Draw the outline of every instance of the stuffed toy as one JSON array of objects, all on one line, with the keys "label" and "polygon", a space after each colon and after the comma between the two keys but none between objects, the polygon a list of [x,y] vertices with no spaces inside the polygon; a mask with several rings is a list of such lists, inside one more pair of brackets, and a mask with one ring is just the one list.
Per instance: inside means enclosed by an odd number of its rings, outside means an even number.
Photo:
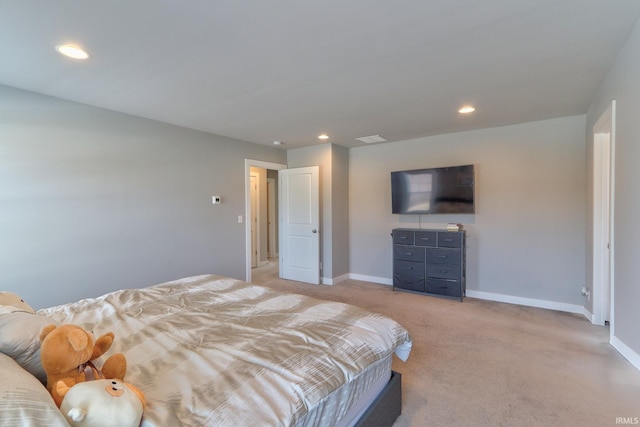
[{"label": "stuffed toy", "polygon": [[31,314],[35,314],[35,310],[20,297],[16,294],[11,292],[2,291],[0,294],[0,314],[10,313],[17,312],[26,312]]},{"label": "stuffed toy", "polygon": [[44,384],[46,380],[46,374],[41,366],[40,351],[41,342],[39,338],[41,332],[44,327],[57,322],[44,316],[37,314],[33,308],[15,293],[2,291],[0,295],[0,352],[5,354],[14,359],[24,369],[36,377]]},{"label": "stuffed toy", "polygon": [[118,380],[108,379],[98,379],[98,380],[82,382],[69,387],[64,381],[58,381],[55,392],[64,397],[59,408],[72,427],[136,427],[140,425],[145,405],[144,394],[134,386]]},{"label": "stuffed toy", "polygon": [[[91,333],[76,325],[66,324],[60,326],[50,325],[44,328],[40,334],[41,346],[40,354],[42,366],[46,374],[46,386],[59,408],[63,398],[57,391],[57,385],[60,380],[70,387],[87,380],[85,368],[93,365],[93,361],[104,354],[111,346],[115,335],[110,332],[99,337],[95,342]],[[122,353],[111,355],[105,362],[102,369],[102,378],[124,380],[126,369],[126,359]]]}]

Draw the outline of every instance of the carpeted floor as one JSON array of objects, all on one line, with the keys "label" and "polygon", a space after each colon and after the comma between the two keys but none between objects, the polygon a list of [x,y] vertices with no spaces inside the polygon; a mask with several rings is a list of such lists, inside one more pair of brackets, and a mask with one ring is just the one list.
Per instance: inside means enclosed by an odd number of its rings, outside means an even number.
[{"label": "carpeted floor", "polygon": [[640,415],[640,372],[608,344],[609,329],[592,325],[582,316],[561,312],[468,298],[464,302],[393,291],[389,286],[353,280],[348,280],[334,286],[314,285],[278,279],[276,262],[253,270],[252,281],[278,289],[330,300],[349,303],[393,317],[410,332],[414,341],[413,350],[407,363],[394,358],[393,369],[402,373],[403,413],[393,426],[612,426],[638,422]]}]

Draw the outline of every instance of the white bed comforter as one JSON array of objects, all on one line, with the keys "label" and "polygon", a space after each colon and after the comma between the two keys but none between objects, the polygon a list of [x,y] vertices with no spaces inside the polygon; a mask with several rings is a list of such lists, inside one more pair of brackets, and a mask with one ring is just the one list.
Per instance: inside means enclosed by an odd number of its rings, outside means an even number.
[{"label": "white bed comforter", "polygon": [[[412,343],[408,332],[392,319],[345,304],[323,301],[295,294],[283,293],[230,278],[207,275],[183,279],[143,289],[122,290],[97,298],[45,309],[38,312],[64,323],[74,323],[93,331],[96,336],[112,330],[117,336],[109,353],[123,352],[129,362],[125,380],[140,388],[146,395],[147,405],[143,425],[160,426],[190,425],[195,426],[294,426],[330,393],[359,374],[364,368],[395,353],[403,361],[408,357]],[[343,414],[330,414],[337,419]],[[320,420],[329,424],[335,420]]]}]

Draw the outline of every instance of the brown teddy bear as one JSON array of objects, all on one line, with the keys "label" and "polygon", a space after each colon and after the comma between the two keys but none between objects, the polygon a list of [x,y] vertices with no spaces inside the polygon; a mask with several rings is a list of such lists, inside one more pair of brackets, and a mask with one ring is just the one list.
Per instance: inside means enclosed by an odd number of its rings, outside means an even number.
[{"label": "brown teddy bear", "polygon": [[[41,362],[47,377],[46,385],[56,404],[59,408],[64,396],[57,392],[56,385],[60,380],[70,387],[86,380],[85,370],[86,366],[106,352],[111,346],[115,335],[110,332],[99,337],[95,342],[91,333],[76,325],[65,324],[60,326],[52,325],[46,326],[40,334],[41,346]],[[105,362],[102,369],[102,378],[123,380],[126,372],[126,360],[123,354],[118,353],[109,357]]]}]

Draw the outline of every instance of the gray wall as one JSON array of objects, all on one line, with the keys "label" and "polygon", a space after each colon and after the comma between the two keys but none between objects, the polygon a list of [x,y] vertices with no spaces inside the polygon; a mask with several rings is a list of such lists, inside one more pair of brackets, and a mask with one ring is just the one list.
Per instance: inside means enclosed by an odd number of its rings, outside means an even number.
[{"label": "gray wall", "polygon": [[332,275],[333,279],[346,277],[350,271],[349,256],[349,150],[344,147],[332,145],[332,167],[331,171],[332,185]]},{"label": "gray wall", "polygon": [[[285,151],[190,130],[6,87],[0,86],[0,284],[0,289],[17,292],[36,308],[67,302],[127,287],[140,287],[194,274],[215,273],[240,278],[245,276],[245,228],[237,220],[238,215],[244,215],[244,158],[285,164]],[[211,205],[211,195],[222,195],[223,204]]]},{"label": "gray wall", "polygon": [[[551,120],[350,149],[350,272],[370,280],[391,283],[392,268],[390,231],[396,227],[444,228],[449,221],[463,223],[468,233],[467,289],[472,291],[582,306],[581,286],[585,285],[585,168],[586,156],[584,115]],[[476,175],[475,189],[477,202],[475,215],[391,215],[390,171],[455,165],[474,164]]]},{"label": "gray wall", "polygon": [[[589,145],[589,162],[592,162],[593,126],[612,100],[616,100],[615,158],[613,168],[615,184],[613,191],[614,195],[613,237],[614,305],[614,336],[621,341],[636,354],[636,367],[640,359],[640,334],[637,329],[640,324],[640,287],[639,283],[640,267],[638,260],[638,243],[640,239],[640,228],[638,220],[640,216],[640,195],[638,173],[640,158],[640,122],[637,117],[640,109],[640,24],[636,24],[619,56],[589,108],[586,126]],[[590,173],[589,180],[593,179]]]}]

